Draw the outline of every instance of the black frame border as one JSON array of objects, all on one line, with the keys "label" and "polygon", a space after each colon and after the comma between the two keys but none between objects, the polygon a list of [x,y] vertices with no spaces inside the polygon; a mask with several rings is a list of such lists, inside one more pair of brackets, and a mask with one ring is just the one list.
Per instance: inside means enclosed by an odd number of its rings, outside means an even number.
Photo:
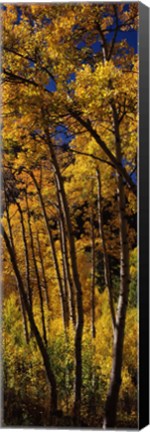
[{"label": "black frame border", "polygon": [[139,2],[139,429],[141,429],[149,424],[149,8],[143,4]]}]

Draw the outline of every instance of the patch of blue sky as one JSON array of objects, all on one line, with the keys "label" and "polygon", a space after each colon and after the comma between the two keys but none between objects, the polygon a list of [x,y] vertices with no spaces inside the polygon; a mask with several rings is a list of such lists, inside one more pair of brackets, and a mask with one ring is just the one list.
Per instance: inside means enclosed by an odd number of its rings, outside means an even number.
[{"label": "patch of blue sky", "polygon": [[22,18],[22,11],[20,6],[16,5],[17,13],[17,19],[15,23],[16,24],[18,25],[20,22]]},{"label": "patch of blue sky", "polygon": [[75,81],[76,77],[76,76],[75,72],[72,72],[69,76],[67,80],[67,83],[70,83],[71,81]]},{"label": "patch of blue sky", "polygon": [[35,64],[34,61],[30,61],[29,63],[29,67],[32,68],[34,68]]},{"label": "patch of blue sky", "polygon": [[136,185],[137,183],[137,176],[136,172],[133,172],[131,175],[132,180]]},{"label": "patch of blue sky", "polygon": [[[134,52],[137,53],[138,47],[138,34],[136,30],[132,29],[131,30],[125,31],[118,31],[117,37],[116,38],[116,42],[120,42],[126,39],[129,45],[133,48],[134,48]],[[106,35],[106,38],[108,42],[111,42],[112,38],[114,33],[112,31]]]},{"label": "patch of blue sky", "polygon": [[42,20],[43,25],[46,24],[50,24],[52,20],[49,18],[45,16],[44,16]]},{"label": "patch of blue sky", "polygon": [[65,149],[65,148],[67,149],[70,142],[72,141],[73,137],[74,136],[70,136],[69,133],[68,129],[65,125],[61,124],[56,127],[55,134],[55,138],[56,142],[60,145]]},{"label": "patch of blue sky", "polygon": [[[117,37],[116,38],[116,42],[120,42],[126,39],[130,47],[134,48],[134,53],[136,54],[138,50],[138,33],[136,30],[132,29],[131,30],[125,31],[118,31]],[[92,50],[93,48],[93,53],[95,53],[95,54],[101,51],[101,49],[102,45],[98,36],[96,41],[92,44],[91,45]],[[110,42],[111,42],[114,34],[113,27],[112,28],[110,27],[111,32],[108,32],[105,36],[107,41]],[[82,41],[78,43],[77,48],[81,50],[82,48],[86,47],[86,42],[84,41]]]},{"label": "patch of blue sky", "polygon": [[86,46],[86,42],[84,41],[80,41],[77,45],[77,49],[81,50],[83,48]]},{"label": "patch of blue sky", "polygon": [[45,87],[48,91],[53,92],[55,92],[57,89],[56,83],[54,79],[51,77],[48,83]]},{"label": "patch of blue sky", "polygon": [[93,50],[93,51],[95,54],[101,51],[101,44],[99,40],[95,41],[91,46],[91,47]]},{"label": "patch of blue sky", "polygon": [[133,163],[130,162],[124,158],[123,157],[122,163],[125,168],[126,166],[130,167],[131,171],[130,177],[131,177],[133,182],[136,184],[137,184],[137,177],[136,170],[134,170]]}]

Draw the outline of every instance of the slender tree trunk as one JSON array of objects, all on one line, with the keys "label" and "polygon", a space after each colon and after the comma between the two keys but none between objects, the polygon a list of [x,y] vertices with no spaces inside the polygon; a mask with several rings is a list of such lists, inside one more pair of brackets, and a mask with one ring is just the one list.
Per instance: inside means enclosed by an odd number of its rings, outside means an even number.
[{"label": "slender tree trunk", "polygon": [[20,294],[21,301],[21,305],[22,313],[23,321],[24,331],[26,343],[29,344],[30,339],[29,334],[28,327],[28,323],[27,319],[26,312],[24,305],[23,297]]},{"label": "slender tree trunk", "polygon": [[[24,306],[23,299],[21,293],[20,294],[20,304],[22,315],[22,319],[24,331],[25,338],[27,345],[29,342],[29,337],[28,324],[27,320],[26,313]],[[6,201],[6,197],[5,196],[6,210],[7,220],[9,232],[10,237],[10,241],[11,245],[14,255],[15,255],[15,249],[13,236],[11,224],[10,220],[9,211],[8,205]],[[5,190],[5,185],[4,187],[4,192]]]},{"label": "slender tree trunk", "polygon": [[82,339],[84,319],[83,312],[82,291],[79,277],[78,273],[75,246],[74,238],[71,221],[69,208],[65,192],[63,181],[53,146],[49,136],[49,130],[45,129],[47,139],[47,143],[49,148],[55,175],[57,184],[57,188],[59,195],[62,209],[64,216],[65,223],[67,228],[68,238],[70,250],[70,255],[72,270],[73,282],[76,290],[77,306],[77,321],[76,325],[75,346],[75,359],[76,363],[75,368],[75,390],[74,411],[74,415],[75,423],[79,425],[80,419],[81,399],[82,377]]},{"label": "slender tree trunk", "polygon": [[[94,212],[93,203],[92,201],[91,216],[91,265],[91,315],[91,320],[92,340],[94,341],[96,337],[96,332],[95,313],[95,263],[96,256],[95,251],[95,240],[94,219]],[[95,414],[96,404],[96,382],[97,380],[95,372],[95,368],[92,368],[92,373],[91,380],[93,395],[91,401],[91,405],[90,407],[92,414],[96,415]],[[95,357],[95,355],[96,347],[94,343],[93,348],[93,357]],[[92,187],[92,195],[93,193],[93,185]]]},{"label": "slender tree trunk", "polygon": [[62,279],[60,271],[56,253],[55,246],[52,234],[50,227],[46,210],[42,194],[37,182],[37,181],[33,173],[33,171],[30,175],[34,182],[38,195],[42,210],[48,235],[51,249],[53,261],[59,286],[61,301],[62,308],[62,312],[64,327],[65,332],[66,332],[67,326],[66,312],[65,303],[65,298],[63,286]]},{"label": "slender tree trunk", "polygon": [[[75,296],[73,284],[72,279],[69,262],[68,256],[68,252],[66,234],[65,223],[62,208],[60,198],[58,191],[57,189],[58,201],[59,205],[60,221],[60,230],[61,246],[63,261],[64,273],[64,277],[67,283],[68,291],[69,289],[70,301],[70,306],[72,322],[73,322],[74,326],[76,325],[76,317],[75,300]],[[57,186],[57,181],[56,183],[56,188]]]},{"label": "slender tree trunk", "polygon": [[95,317],[95,241],[94,222],[94,218],[93,205],[92,203],[91,216],[91,253],[92,251],[91,258],[92,263],[91,272],[91,321],[92,327],[92,337],[94,340],[96,336]]},{"label": "slender tree trunk", "polygon": [[69,305],[69,301],[68,296],[69,298],[68,287],[66,273],[66,265],[65,254],[64,243],[62,235],[62,225],[60,219],[58,223],[59,223],[60,235],[60,245],[62,257],[62,266],[63,270],[64,288],[64,295],[65,303],[66,317],[67,327],[69,327],[70,321],[70,314]]},{"label": "slender tree trunk", "polygon": [[[114,336],[113,359],[109,391],[108,392],[105,409],[104,428],[112,428],[116,426],[117,405],[118,401],[119,393],[121,382],[121,375],[123,359],[123,352],[124,336],[126,315],[128,299],[129,285],[129,255],[128,236],[126,214],[126,205],[124,185],[123,176],[119,173],[117,173],[118,187],[118,201],[119,205],[120,225],[120,291],[119,295],[117,312],[116,321],[116,326]],[[118,164],[122,163],[121,147],[121,143],[119,129],[119,124],[116,109],[114,104],[112,104],[112,108],[113,112],[114,120],[116,143],[116,153]]]},{"label": "slender tree trunk", "polygon": [[37,285],[39,294],[40,303],[41,317],[43,332],[43,336],[46,346],[47,344],[47,336],[45,320],[44,307],[42,291],[40,279],[37,263],[35,251],[35,249],[33,235],[31,224],[30,212],[28,202],[27,192],[26,194],[27,213],[28,219],[29,230],[30,236],[31,248],[35,273],[37,281]]},{"label": "slender tree trunk", "polygon": [[16,278],[17,279],[19,292],[23,299],[24,304],[28,317],[32,331],[34,335],[42,357],[49,384],[50,384],[51,394],[51,404],[50,411],[52,415],[56,413],[57,413],[57,389],[56,380],[53,372],[51,366],[50,360],[44,343],[35,322],[33,313],[26,293],[21,275],[18,266],[14,252],[7,234],[5,230],[2,227],[2,234],[8,251]]},{"label": "slender tree trunk", "polygon": [[41,250],[40,242],[38,232],[37,233],[37,238],[38,250],[40,261],[42,272],[42,274],[44,286],[45,291],[46,299],[48,310],[50,310],[50,302],[48,288],[46,277],[44,265],[43,258]]},{"label": "slender tree trunk", "polygon": [[32,289],[30,281],[30,271],[29,258],[28,247],[26,237],[25,227],[24,223],[23,212],[19,203],[17,201],[16,204],[18,208],[20,216],[21,227],[22,229],[22,234],[24,246],[25,261],[26,265],[26,273],[27,287],[30,304],[32,310]]},{"label": "slender tree trunk", "polygon": [[115,310],[112,292],[112,288],[110,271],[109,260],[107,252],[105,237],[104,229],[103,216],[102,202],[101,183],[100,171],[98,168],[96,171],[97,175],[98,191],[97,204],[98,202],[98,213],[99,229],[100,237],[102,240],[103,253],[104,273],[105,284],[108,290],[109,299],[109,303],[112,321],[113,328],[113,332],[115,330],[116,322]]}]

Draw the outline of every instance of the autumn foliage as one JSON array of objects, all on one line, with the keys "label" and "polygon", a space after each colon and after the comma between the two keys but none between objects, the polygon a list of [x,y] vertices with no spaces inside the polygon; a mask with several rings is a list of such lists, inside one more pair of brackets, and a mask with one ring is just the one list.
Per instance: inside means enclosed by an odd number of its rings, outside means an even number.
[{"label": "autumn foliage", "polygon": [[2,79],[3,188],[2,192],[3,210],[2,218],[3,258],[3,326],[4,426],[46,426],[137,427],[137,269],[136,226],[137,200],[136,196],[137,134],[138,125],[137,104],[138,63],[136,35],[138,19],[137,3],[26,4],[18,5],[8,4],[2,7],[3,38]]}]

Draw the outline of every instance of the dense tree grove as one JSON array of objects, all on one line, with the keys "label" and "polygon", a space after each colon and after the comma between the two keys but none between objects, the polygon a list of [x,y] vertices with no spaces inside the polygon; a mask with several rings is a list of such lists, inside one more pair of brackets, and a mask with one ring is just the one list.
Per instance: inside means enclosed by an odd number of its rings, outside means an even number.
[{"label": "dense tree grove", "polygon": [[138,16],[138,4],[133,3],[8,4],[1,9],[3,28],[2,84],[3,122],[2,126],[3,146],[3,176],[1,233],[3,243],[3,323],[4,425],[39,426],[132,427],[137,427],[137,275],[136,197],[137,133],[138,126],[137,107],[138,54],[136,41]]}]

